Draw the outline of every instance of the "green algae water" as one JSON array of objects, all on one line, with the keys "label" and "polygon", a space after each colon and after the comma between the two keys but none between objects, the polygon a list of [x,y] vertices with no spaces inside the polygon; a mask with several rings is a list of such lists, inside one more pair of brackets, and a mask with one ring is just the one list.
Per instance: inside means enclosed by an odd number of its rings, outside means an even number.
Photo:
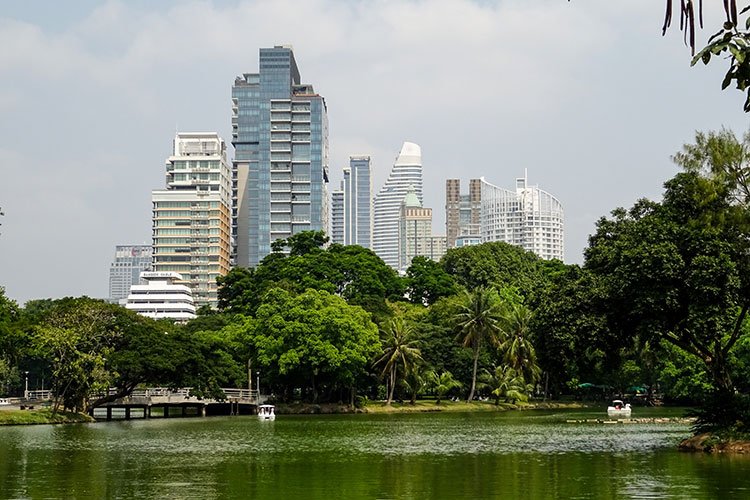
[{"label": "green algae water", "polygon": [[[565,420],[602,417],[602,412],[534,410],[525,412],[370,415],[280,416],[272,423],[247,416],[116,422],[61,426],[0,427],[0,497],[5,498],[459,498],[686,498],[750,498],[750,457],[678,453],[675,445],[690,432],[684,424],[571,424]],[[636,409],[637,416],[657,416],[663,413]]]}]

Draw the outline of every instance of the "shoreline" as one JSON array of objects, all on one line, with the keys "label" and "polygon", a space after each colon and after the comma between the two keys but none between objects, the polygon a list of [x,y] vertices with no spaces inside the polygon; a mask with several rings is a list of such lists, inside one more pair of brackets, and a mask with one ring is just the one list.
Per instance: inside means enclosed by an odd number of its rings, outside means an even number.
[{"label": "shoreline", "polygon": [[382,402],[370,402],[366,405],[361,407],[353,407],[343,404],[323,403],[319,404],[303,403],[284,404],[280,403],[276,405],[276,415],[331,414],[387,414],[410,413],[461,412],[499,412],[515,410],[522,411],[541,409],[568,409],[587,408],[588,405],[577,402],[536,402],[513,405],[509,404],[496,405],[492,402],[476,401],[472,402],[443,400],[438,404],[433,400],[419,400],[413,405],[409,402],[393,402],[389,407]]},{"label": "shoreline", "polygon": [[677,449],[682,452],[694,453],[719,454],[735,454],[739,455],[750,454],[750,440],[744,439],[736,439],[724,437],[718,434],[712,433],[704,433],[692,436],[680,442]]},{"label": "shoreline", "polygon": [[0,411],[0,426],[33,425],[62,424],[89,423],[96,421],[88,415],[79,413],[60,411],[53,414],[50,408],[42,408],[40,409],[31,410],[9,409]]}]

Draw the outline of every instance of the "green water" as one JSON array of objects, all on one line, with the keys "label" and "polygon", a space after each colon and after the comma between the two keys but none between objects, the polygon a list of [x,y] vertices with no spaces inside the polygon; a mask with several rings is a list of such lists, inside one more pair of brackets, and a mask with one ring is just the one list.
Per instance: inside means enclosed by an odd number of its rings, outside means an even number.
[{"label": "green water", "polygon": [[595,418],[599,413],[530,411],[501,413],[385,415],[281,416],[274,422],[261,422],[252,417],[224,417],[97,423],[88,425],[13,427],[0,428],[0,498],[523,498],[750,498],[750,458],[678,453],[674,447],[689,431],[681,424],[629,424],[607,425],[565,423],[566,418]]}]

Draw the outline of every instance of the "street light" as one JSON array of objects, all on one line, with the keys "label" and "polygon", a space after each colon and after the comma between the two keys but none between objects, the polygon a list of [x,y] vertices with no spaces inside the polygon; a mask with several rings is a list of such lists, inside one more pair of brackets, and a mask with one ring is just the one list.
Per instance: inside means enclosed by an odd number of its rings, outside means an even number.
[{"label": "street light", "polygon": [[260,376],[260,370],[256,371],[257,377],[257,385],[256,383],[258,393],[258,397],[260,397]]},{"label": "street light", "polygon": [[28,379],[29,371],[24,371],[25,379],[25,384],[24,399],[28,400],[29,393],[28,388]]}]

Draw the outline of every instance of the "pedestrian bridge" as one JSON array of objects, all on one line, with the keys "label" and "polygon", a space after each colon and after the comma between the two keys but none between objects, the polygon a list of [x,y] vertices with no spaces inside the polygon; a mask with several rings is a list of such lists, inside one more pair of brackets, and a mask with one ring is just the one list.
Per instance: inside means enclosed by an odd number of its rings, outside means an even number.
[{"label": "pedestrian bridge", "polygon": [[[208,398],[201,398],[191,395],[191,388],[172,389],[163,387],[155,387],[135,390],[128,396],[106,403],[91,410],[91,414],[94,418],[103,420],[143,418],[158,418],[223,415],[255,414],[257,406],[266,399],[255,390],[235,388],[221,388],[225,398],[216,399]],[[117,393],[115,389],[110,389],[109,396]]]}]

